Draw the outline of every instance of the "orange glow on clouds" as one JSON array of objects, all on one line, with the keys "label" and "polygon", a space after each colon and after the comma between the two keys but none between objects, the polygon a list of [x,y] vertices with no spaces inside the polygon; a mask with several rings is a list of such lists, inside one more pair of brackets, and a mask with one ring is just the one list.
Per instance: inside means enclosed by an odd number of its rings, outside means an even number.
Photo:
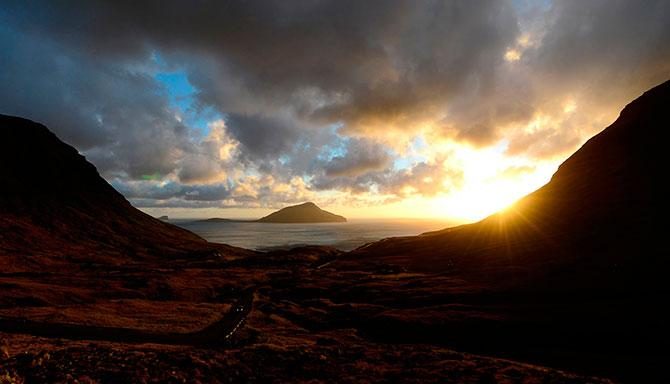
[{"label": "orange glow on clouds", "polygon": [[[424,218],[448,220],[455,224],[475,221],[508,207],[520,198],[547,183],[558,166],[559,161],[541,161],[509,156],[505,153],[506,145],[503,141],[499,145],[489,148],[476,148],[452,143],[447,145],[452,151],[449,160],[444,162],[444,167],[455,167],[462,170],[462,180],[457,186],[450,188],[448,178],[444,180],[444,192],[432,197],[428,197],[413,193],[416,189],[408,185],[403,191],[408,196],[390,203],[382,204],[384,196],[378,196],[375,203],[373,196],[361,197],[362,202],[354,206],[349,205],[345,202],[331,205],[332,209],[348,217],[381,218]],[[431,181],[436,182],[437,177],[430,177]]]},{"label": "orange glow on clouds", "polygon": [[475,221],[503,209],[514,203],[515,201],[546,183],[556,169],[556,165],[552,163],[537,163],[531,166],[531,162],[524,159],[509,157],[504,154],[504,146],[500,145],[494,148],[478,149],[464,148],[456,152],[461,161],[463,172],[463,181],[461,187],[440,199],[439,208],[443,215],[459,221]]}]

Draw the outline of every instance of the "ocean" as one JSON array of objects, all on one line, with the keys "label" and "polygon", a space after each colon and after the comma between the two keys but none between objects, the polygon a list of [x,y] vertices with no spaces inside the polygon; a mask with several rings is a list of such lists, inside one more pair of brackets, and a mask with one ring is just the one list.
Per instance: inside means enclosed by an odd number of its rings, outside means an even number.
[{"label": "ocean", "polygon": [[209,222],[182,220],[170,220],[170,222],[195,233],[209,241],[262,251],[281,249],[288,249],[305,245],[321,245],[332,246],[344,251],[349,251],[367,243],[389,237],[417,235],[429,231],[438,230],[452,226],[448,222],[425,220],[354,220],[343,223],[294,224],[257,223],[253,222]]}]

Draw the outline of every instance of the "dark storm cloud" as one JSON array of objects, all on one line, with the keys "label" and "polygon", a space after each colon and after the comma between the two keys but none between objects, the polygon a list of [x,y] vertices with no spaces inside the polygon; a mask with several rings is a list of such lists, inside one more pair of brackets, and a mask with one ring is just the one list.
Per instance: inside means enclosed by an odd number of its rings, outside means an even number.
[{"label": "dark storm cloud", "polygon": [[389,150],[383,146],[370,140],[360,139],[352,139],[347,146],[346,153],[340,156],[336,156],[329,160],[325,166],[325,175],[329,177],[354,176],[370,172],[383,170],[389,166],[392,162],[392,157]]},{"label": "dark storm cloud", "polygon": [[349,130],[373,130],[393,125],[397,128],[408,126],[442,111],[445,102],[475,81],[483,93],[492,87],[494,67],[501,62],[505,48],[518,34],[515,15],[510,3],[502,1],[415,2],[411,1],[319,1],[303,2],[265,1],[193,3],[170,1],[154,1],[138,3],[84,1],[67,3],[67,7],[49,3],[18,7],[20,25],[30,30],[44,31],[84,52],[113,59],[147,57],[156,49],[173,60],[189,67],[189,78],[199,90],[199,99],[203,104],[212,105],[227,113],[250,114],[288,108],[307,118],[333,122],[345,121]]},{"label": "dark storm cloud", "polygon": [[[561,102],[568,98],[576,98],[581,121],[575,122],[573,118],[565,119],[559,124],[550,124],[529,134],[518,136],[510,145],[511,153],[527,153],[536,157],[566,156],[586,138],[610,123],[613,116],[608,115],[613,111],[618,111],[627,103],[649,88],[670,78],[670,2],[662,0],[639,1],[613,0],[597,0],[587,1],[567,0],[553,2],[542,19],[541,27],[535,30],[539,41],[526,51],[521,61],[525,69],[524,76],[539,89],[530,101],[538,108],[549,109],[559,107]],[[605,114],[607,119],[598,118]]]},{"label": "dark storm cloud", "polygon": [[288,118],[279,117],[271,118],[260,116],[249,116],[233,114],[227,117],[226,124],[231,134],[245,147],[247,156],[248,155],[253,159],[264,159],[266,158],[275,159],[282,154],[286,153],[291,150],[300,137],[302,129],[300,124]]},{"label": "dark storm cloud", "polygon": [[[106,175],[128,185],[146,179],[132,188],[116,185],[146,207],[154,200],[166,205],[195,206],[231,197],[235,174],[261,174],[286,183],[296,177],[312,180],[308,188],[401,194],[410,185],[417,194],[432,195],[459,181],[458,171],[445,171],[440,162],[416,164],[409,170],[390,169],[395,155],[374,142],[387,132],[406,133],[410,137],[429,126],[435,135],[480,146],[492,145],[502,137],[510,139],[508,154],[549,157],[565,153],[579,144],[584,126],[591,130],[594,119],[670,75],[670,1],[559,1],[523,8],[522,2],[487,0],[465,1],[355,0],[186,2],[182,1],[6,1],[0,9],[0,112],[25,116],[42,121],[81,151]],[[153,76],[160,71],[182,71],[194,89],[192,111],[215,110],[226,122],[216,138],[182,120],[167,88]],[[280,192],[257,184],[255,193],[239,195],[237,199],[269,203]],[[584,118],[563,117],[560,102],[574,97]],[[552,122],[528,132],[519,129],[539,114],[551,115]],[[345,137],[352,143],[345,153],[330,157],[331,143]],[[232,140],[240,145],[225,158],[219,151]],[[527,46],[518,41],[524,33],[531,37]],[[511,60],[504,61],[509,49],[515,50]],[[281,195],[286,202],[298,196]]]},{"label": "dark storm cloud", "polygon": [[602,86],[613,79],[620,80],[612,84],[625,89],[621,81],[631,82],[643,80],[656,82],[666,80],[670,64],[670,2],[662,0],[640,2],[621,0],[599,0],[585,1],[569,0],[554,2],[547,17],[548,21],[542,43],[531,58],[535,67],[552,80],[581,80],[591,84],[595,82]]},{"label": "dark storm cloud", "polygon": [[515,124],[523,124],[531,118],[535,112],[534,99],[536,95],[528,82],[524,79],[520,79],[514,72],[505,74],[496,80],[495,84],[485,89],[480,89],[481,85],[476,83],[472,84],[470,88],[460,93],[458,98],[451,101],[446,109],[446,118],[442,120],[439,129],[442,135],[481,146],[492,144],[499,139],[500,134],[504,134],[504,127]]},{"label": "dark storm cloud", "polygon": [[556,2],[550,12],[547,32],[537,50],[530,53],[535,71],[556,90],[583,89],[586,97],[603,104],[627,102],[645,90],[668,79],[670,74],[670,2],[661,0],[640,2],[619,0],[609,1],[598,0],[585,2],[574,1]]},{"label": "dark storm cloud", "polygon": [[138,179],[141,175],[170,173],[177,163],[177,150],[188,150],[189,140],[186,129],[168,109],[166,91],[149,76],[93,57],[86,56],[53,43],[5,29],[0,35],[0,50],[11,53],[0,58],[0,81],[3,85],[0,95],[0,110],[5,113],[15,114],[45,123],[63,139],[89,155],[89,159],[103,168],[106,173],[125,173]]}]

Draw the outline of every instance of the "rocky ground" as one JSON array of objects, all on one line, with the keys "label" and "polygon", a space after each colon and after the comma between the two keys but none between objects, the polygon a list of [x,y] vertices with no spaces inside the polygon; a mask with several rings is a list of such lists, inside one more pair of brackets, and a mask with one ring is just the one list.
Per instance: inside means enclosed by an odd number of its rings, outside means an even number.
[{"label": "rocky ground", "polygon": [[[434,287],[439,287],[453,295],[467,294],[477,287],[467,288],[442,276],[427,277],[393,270],[391,266],[379,265],[377,273],[336,269],[327,263],[340,255],[335,249],[307,248],[302,250],[203,263],[194,261],[158,267],[146,265],[115,270],[35,274],[0,274],[0,318],[24,318],[47,324],[75,324],[82,327],[122,327],[156,333],[197,331],[225,316],[243,290],[254,289],[253,306],[243,324],[232,336],[205,347],[149,343],[129,343],[122,340],[75,340],[39,337],[18,333],[1,333],[0,382],[21,383],[55,382],[104,383],[133,382],[360,382],[573,383],[609,381],[547,367],[450,349],[437,334],[434,341],[414,337],[402,328],[446,321],[441,313],[450,313],[457,320],[496,321],[498,315],[452,304],[454,311],[436,310]],[[393,335],[373,331],[374,326],[386,323],[389,319],[403,319]],[[403,341],[393,340],[404,335],[410,338]]]}]

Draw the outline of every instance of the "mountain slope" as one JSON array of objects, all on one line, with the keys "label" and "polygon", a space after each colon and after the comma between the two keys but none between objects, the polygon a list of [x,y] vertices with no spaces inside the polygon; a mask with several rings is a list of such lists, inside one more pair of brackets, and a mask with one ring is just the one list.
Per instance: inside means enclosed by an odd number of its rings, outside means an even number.
[{"label": "mountain slope", "polygon": [[[666,367],[667,350],[657,347],[670,344],[670,316],[665,307],[670,291],[667,280],[670,261],[666,236],[667,188],[662,187],[662,180],[667,172],[666,146],[670,121],[670,81],[652,89],[628,105],[613,124],[594,137],[562,164],[549,183],[508,209],[476,223],[410,237],[387,239],[362,247],[329,266],[342,271],[354,270],[415,272],[420,276],[400,286],[383,302],[393,308],[369,319],[364,331],[386,341],[443,343],[451,348],[496,355],[615,378],[624,382],[668,382],[670,375]],[[357,288],[356,297],[376,292]]]},{"label": "mountain slope", "polygon": [[311,223],[334,222],[346,222],[346,218],[323,210],[310,201],[302,204],[283,208],[278,211],[273,213],[258,220],[258,222],[271,223]]},{"label": "mountain slope", "polygon": [[41,270],[66,266],[70,268],[92,263],[117,264],[206,253],[218,248],[192,233],[149,216],[132,207],[128,201],[99,176],[94,166],[86,161],[74,148],[62,142],[44,126],[22,118],[0,115],[0,263],[5,271]]},{"label": "mountain slope", "polygon": [[617,286],[625,290],[632,281],[636,283],[636,289],[650,284],[649,275],[663,271],[655,268],[667,267],[668,260],[661,252],[661,239],[653,233],[664,226],[659,213],[666,204],[660,184],[667,164],[662,146],[666,145],[667,131],[670,127],[670,81],[649,91],[627,106],[613,124],[590,140],[561,165],[548,184],[524,198],[508,210],[490,216],[479,222],[413,237],[389,239],[374,243],[354,252],[349,259],[380,260],[415,270],[453,273],[483,278],[492,284],[539,284],[554,289],[565,288],[576,289],[585,285],[604,290]]}]

